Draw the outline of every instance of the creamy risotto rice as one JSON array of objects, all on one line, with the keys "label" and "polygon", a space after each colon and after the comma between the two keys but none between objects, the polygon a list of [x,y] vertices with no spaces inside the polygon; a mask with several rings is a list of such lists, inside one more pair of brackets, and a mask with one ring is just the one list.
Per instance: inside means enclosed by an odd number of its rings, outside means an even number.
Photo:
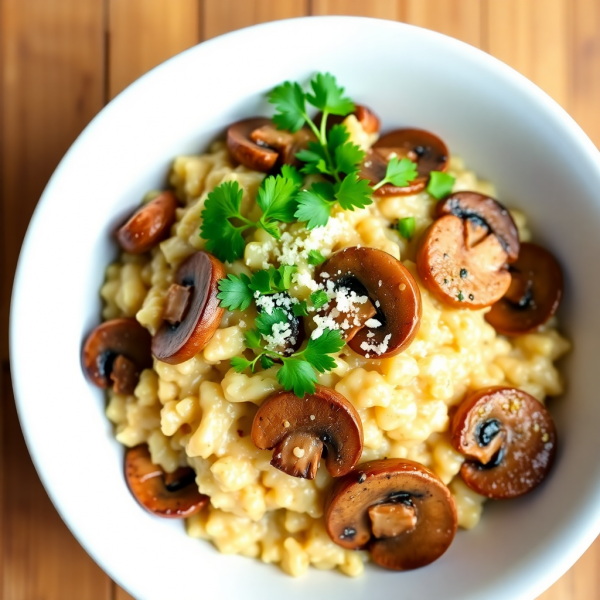
[{"label": "creamy risotto rice", "polygon": [[[368,553],[347,550],[333,543],[325,529],[323,515],[325,497],[333,481],[322,463],[314,480],[291,477],[270,465],[271,451],[257,449],[249,437],[253,416],[266,397],[281,387],[276,378],[277,365],[255,373],[235,373],[229,361],[244,351],[244,331],[253,326],[257,310],[252,306],[245,311],[225,312],[218,330],[203,351],[180,365],[170,365],[154,359],[153,368],[144,370],[132,396],[108,392],[107,417],[114,423],[117,440],[129,448],[147,442],[153,462],[169,473],[188,465],[194,468],[199,491],[211,497],[209,506],[186,521],[188,535],[212,542],[224,554],[239,554],[279,565],[288,575],[301,576],[311,565],[320,569],[337,569],[350,576],[361,575]],[[364,430],[364,449],[360,462],[384,458],[408,458],[430,467],[450,489],[456,501],[459,526],[471,530],[481,518],[484,499],[465,485],[458,474],[465,458],[452,447],[449,438],[449,412],[471,391],[491,386],[515,386],[543,402],[547,397],[561,395],[564,386],[554,362],[569,349],[569,343],[558,333],[554,318],[537,332],[510,338],[501,337],[483,318],[487,310],[454,309],[441,303],[421,286],[423,313],[417,337],[405,351],[388,359],[365,359],[346,346],[336,358],[337,368],[319,376],[319,383],[340,392],[358,410]],[[225,181],[237,181],[243,191],[242,213],[254,219],[260,216],[254,199],[265,174],[232,164],[224,144],[216,142],[205,155],[176,157],[169,179],[181,204],[169,238],[144,255],[123,254],[108,267],[102,291],[104,319],[133,317],[154,335],[161,323],[166,293],[181,262],[206,244],[198,234],[206,194]],[[304,301],[315,288],[314,269],[307,260],[309,250],[319,250],[325,257],[342,248],[359,245],[380,249],[401,260],[419,282],[414,261],[419,235],[431,224],[434,199],[424,191],[415,195],[378,198],[366,208],[349,212],[336,206],[327,225],[308,231],[301,223],[283,225],[280,241],[259,229],[248,238],[243,259],[225,265],[227,272],[237,275],[284,264],[298,266],[289,294]],[[471,190],[495,197],[494,185],[476,178],[459,157],[452,157],[448,171],[455,177],[454,191]],[[407,215],[416,217],[416,234],[409,243],[391,225]],[[352,115],[345,120],[354,141],[366,148],[372,141]],[[514,209],[513,214],[522,242],[531,239],[524,214]]]}]

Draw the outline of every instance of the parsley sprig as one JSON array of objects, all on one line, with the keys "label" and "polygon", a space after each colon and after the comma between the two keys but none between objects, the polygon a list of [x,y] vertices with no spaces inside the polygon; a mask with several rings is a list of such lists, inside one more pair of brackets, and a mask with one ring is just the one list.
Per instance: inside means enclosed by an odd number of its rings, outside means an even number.
[{"label": "parsley sprig", "polygon": [[231,359],[231,364],[235,371],[239,373],[249,368],[254,372],[259,361],[263,368],[270,368],[277,359],[283,363],[276,375],[277,379],[286,391],[293,391],[296,396],[302,397],[306,394],[314,393],[317,380],[317,372],[322,373],[334,369],[337,365],[334,358],[329,355],[339,352],[343,347],[345,343],[339,331],[327,329],[316,339],[311,338],[304,350],[299,351],[288,357],[283,356],[264,347],[260,329],[281,321],[274,320],[285,318],[284,310],[277,309],[270,315],[260,315],[257,321],[257,329],[246,331],[245,336],[246,346],[258,353],[253,360],[249,360],[244,357],[235,357]]},{"label": "parsley sprig", "polygon": [[286,166],[280,175],[267,177],[259,188],[256,201],[262,211],[262,215],[258,221],[252,221],[241,214],[241,203],[244,194],[237,181],[226,181],[208,193],[202,213],[202,221],[200,236],[206,240],[206,249],[221,260],[231,262],[243,256],[245,245],[243,233],[250,228],[261,228],[277,239],[281,238],[278,223],[289,223],[294,221],[297,208],[297,195],[302,183],[302,177],[294,167]]},{"label": "parsley sprig", "polygon": [[[276,113],[273,120],[278,127],[294,132],[307,125],[315,135],[317,142],[309,142],[308,148],[297,153],[296,158],[304,162],[303,173],[321,175],[329,180],[313,183],[310,188],[298,193],[298,206],[294,216],[300,221],[305,222],[308,229],[326,225],[333,207],[337,202],[345,210],[361,209],[373,203],[372,193],[387,183],[404,187],[417,177],[416,165],[406,157],[400,160],[396,157],[389,161],[384,179],[371,188],[368,180],[359,178],[359,172],[366,153],[361,148],[349,141],[349,133],[344,125],[336,124],[327,131],[327,120],[330,115],[345,116],[355,111],[355,104],[345,96],[345,89],[338,85],[334,76],[328,73],[319,73],[309,82],[313,93],[306,93],[298,83],[286,82],[274,88],[269,97],[269,102],[275,105]],[[307,103],[321,111],[320,127],[308,114]]]}]

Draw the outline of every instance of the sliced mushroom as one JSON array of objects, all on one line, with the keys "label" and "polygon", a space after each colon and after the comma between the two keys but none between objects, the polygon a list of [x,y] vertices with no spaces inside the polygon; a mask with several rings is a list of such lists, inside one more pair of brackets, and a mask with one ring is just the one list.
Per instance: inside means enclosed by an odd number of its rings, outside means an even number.
[{"label": "sliced mushroom", "polygon": [[195,472],[190,468],[181,468],[172,474],[165,473],[161,467],[152,463],[148,447],[144,444],[127,450],[125,458],[125,474],[127,483],[132,494],[139,504],[154,515],[167,518],[186,518],[200,511],[209,501],[209,497],[201,494],[195,481]]},{"label": "sliced mushroom", "polygon": [[270,119],[261,117],[256,117],[237,122],[230,126],[227,133],[227,147],[233,158],[248,168],[264,172],[269,172],[278,164],[294,164],[296,152],[307,146],[309,141],[315,138],[309,130],[303,129],[293,134],[288,131],[278,130]]},{"label": "sliced mushroom", "polygon": [[352,291],[358,298],[366,296],[376,311],[376,315],[364,322],[363,326],[348,341],[348,345],[357,353],[370,358],[382,358],[392,356],[401,352],[411,343],[418,331],[422,312],[421,297],[417,284],[412,276],[402,263],[387,253],[377,249],[364,247],[350,247],[334,254],[316,270],[316,281],[325,285],[332,282],[336,290],[346,290],[342,300],[330,304],[329,315],[337,318],[339,312],[348,314],[348,326],[341,330],[348,329],[355,325],[354,320],[357,316],[358,304],[352,301]]},{"label": "sliced mushroom", "polygon": [[[223,264],[209,253],[199,251],[185,260],[177,270],[175,281],[168,294],[166,308],[163,315],[167,317],[152,339],[152,353],[157,359],[170,364],[178,364],[191,358],[205,348],[217,329],[224,311],[219,305],[218,297],[218,281],[226,276]],[[189,292],[178,288],[187,288]]]},{"label": "sliced mushroom", "polygon": [[511,279],[507,266],[508,255],[498,237],[493,234],[487,235],[487,229],[479,226],[473,226],[472,222],[453,215],[445,215],[435,221],[426,231],[420,241],[416,261],[418,273],[425,287],[442,302],[456,308],[478,309],[486,307],[498,301],[508,289]]},{"label": "sliced mushroom", "polygon": [[127,222],[117,231],[116,236],[118,242],[125,251],[132,254],[140,254],[148,251],[168,236],[170,228],[175,221],[176,217],[177,199],[172,191],[164,191],[151,201],[139,208]]},{"label": "sliced mushroom", "polygon": [[82,361],[85,372],[94,384],[102,388],[112,387],[116,393],[125,394],[132,394],[137,384],[141,371],[152,366],[152,358],[150,350],[151,337],[148,331],[134,319],[128,318],[120,318],[104,322],[93,330],[85,341],[82,353]]},{"label": "sliced mushroom", "polygon": [[335,483],[328,498],[325,513],[327,531],[334,542],[346,549],[369,549],[373,560],[381,566],[396,570],[409,570],[427,565],[439,558],[449,547],[455,535],[457,527],[457,514],[454,500],[448,489],[434,473],[419,463],[402,459],[385,459],[363,463]]},{"label": "sliced mushroom", "polygon": [[543,404],[528,394],[515,388],[495,387],[477,391],[465,399],[459,406],[452,420],[451,432],[453,446],[468,458],[461,468],[461,475],[466,484],[481,495],[496,499],[509,499],[528,493],[545,479],[554,461],[556,449],[556,430],[551,416]]},{"label": "sliced mushroom", "polygon": [[481,231],[478,237],[493,233],[497,237],[507,254],[507,262],[511,263],[517,260],[520,246],[518,230],[508,210],[495,199],[476,192],[465,191],[452,194],[436,205],[435,218],[450,214],[454,215],[470,223],[473,229]]},{"label": "sliced mushroom", "polygon": [[[355,104],[355,108],[354,112],[349,114],[354,115],[362,127],[363,131],[368,134],[375,134],[379,132],[380,128],[380,121],[376,114],[369,108],[363,105]],[[338,115],[328,115],[327,126],[328,129],[337,124],[341,124],[349,115],[344,116]],[[319,128],[321,124],[322,113],[319,113],[315,118],[315,123]]]},{"label": "sliced mushroom", "polygon": [[353,405],[339,393],[320,385],[316,385],[315,393],[300,398],[291,392],[280,391],[274,393],[266,399],[257,412],[253,422],[251,435],[253,443],[260,449],[273,449],[273,458],[270,464],[291,476],[309,479],[314,479],[322,455],[324,456],[327,469],[333,477],[339,477],[350,471],[360,458],[363,446],[363,433],[361,420]]},{"label": "sliced mushroom", "polygon": [[500,333],[506,335],[519,335],[533,331],[545,323],[556,313],[562,297],[563,279],[561,267],[553,255],[539,246],[529,243],[523,243],[517,261],[510,266],[511,281],[509,289],[501,299],[495,303],[484,318]]},{"label": "sliced mushroom", "polygon": [[373,146],[364,160],[360,176],[375,184],[384,179],[388,163],[392,157],[407,158],[417,163],[418,176],[414,181],[403,187],[386,184],[373,193],[379,196],[402,195],[414,194],[424,190],[429,180],[431,171],[446,171],[449,157],[448,149],[442,140],[428,131],[417,129],[399,129],[382,136]]}]

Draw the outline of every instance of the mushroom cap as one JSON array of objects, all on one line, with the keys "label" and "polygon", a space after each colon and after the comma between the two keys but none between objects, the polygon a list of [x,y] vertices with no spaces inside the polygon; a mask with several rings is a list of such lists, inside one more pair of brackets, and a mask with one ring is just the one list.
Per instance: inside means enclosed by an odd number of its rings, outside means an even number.
[{"label": "mushroom cap", "polygon": [[276,449],[271,464],[277,468],[291,475],[310,479],[314,478],[320,457],[323,452],[327,469],[333,477],[338,477],[350,471],[360,458],[363,446],[363,433],[361,419],[352,404],[338,392],[320,385],[316,385],[315,393],[300,398],[291,392],[279,391],[272,394],[264,401],[254,417],[251,434],[253,443],[260,449]]},{"label": "mushroom cap", "polygon": [[156,198],[139,208],[132,216],[116,233],[116,238],[122,249],[131,254],[140,254],[148,251],[168,236],[169,231],[176,218],[177,199],[172,191],[163,191]]},{"label": "mushroom cap", "polygon": [[[82,361],[85,372],[94,384],[102,388],[107,388],[113,385],[111,377],[115,363],[119,366],[118,358],[123,357],[132,363],[137,370],[138,376],[142,369],[152,367],[152,358],[150,350],[151,340],[150,334],[142,325],[132,318],[119,318],[104,322],[95,328],[89,335],[84,344],[82,352]],[[119,393],[132,393],[137,381],[137,377],[130,381],[125,389],[121,389]]]},{"label": "mushroom cap", "polygon": [[[422,312],[421,295],[415,279],[402,263],[387,253],[378,249],[363,247],[350,247],[337,252],[318,267],[315,278],[317,282],[332,281],[340,287],[346,287],[350,289],[363,288],[377,310],[376,320],[383,324],[378,328],[362,327],[347,344],[361,356],[372,355],[376,358],[383,358],[399,354],[410,344],[418,332]],[[327,273],[330,277],[323,277],[322,273]],[[368,333],[374,333],[373,337],[368,337]],[[378,347],[381,353],[373,349]]]},{"label": "mushroom cap", "polygon": [[425,130],[408,128],[395,130],[381,137],[367,153],[360,176],[375,184],[384,178],[388,162],[395,154],[399,159],[407,157],[417,163],[418,177],[406,186],[402,187],[386,184],[374,192],[375,195],[381,196],[414,194],[424,190],[428,182],[431,171],[446,171],[448,164],[449,154],[446,145],[439,137]]},{"label": "mushroom cap", "polygon": [[[370,549],[373,560],[381,566],[396,570],[408,570],[425,566],[440,557],[450,546],[457,529],[457,516],[455,502],[449,490],[434,473],[419,463],[404,459],[386,459],[371,461],[361,464],[334,484],[326,504],[325,514],[327,531],[334,542],[346,549]],[[375,506],[392,507],[398,503],[413,508],[416,524],[398,535],[387,537],[374,538],[369,510]]]},{"label": "mushroom cap", "polygon": [[494,199],[479,193],[470,191],[463,191],[452,194],[436,205],[435,212],[436,218],[449,214],[465,219],[473,221],[476,225],[486,227],[497,237],[507,254],[507,262],[511,263],[517,260],[520,246],[518,230],[510,213],[504,206]]},{"label": "mushroom cap", "polygon": [[252,132],[267,125],[272,125],[272,121],[264,117],[254,117],[239,121],[229,126],[227,133],[227,147],[233,158],[243,165],[250,169],[263,172],[268,172],[274,167],[279,157],[279,153],[270,147],[260,145],[251,140],[251,136]]},{"label": "mushroom cap", "polygon": [[[461,476],[467,485],[481,495],[496,499],[514,498],[529,492],[543,481],[553,464],[556,451],[556,430],[551,416],[543,404],[528,394],[515,388],[503,387],[491,387],[476,392],[466,398],[459,406],[453,418],[451,428],[452,444],[456,450],[468,457],[461,469]],[[491,452],[486,448],[493,445]]]},{"label": "mushroom cap", "polygon": [[563,287],[563,279],[561,267],[553,255],[545,249],[530,243],[523,243],[517,261],[510,266],[511,284],[505,295],[495,303],[484,318],[502,335],[519,335],[533,331],[546,322],[556,313],[562,297]]},{"label": "mushroom cap", "polygon": [[478,309],[486,307],[498,301],[510,287],[510,274],[506,266],[507,254],[496,235],[488,235],[484,232],[485,237],[480,237],[473,246],[469,240],[471,223],[453,215],[445,215],[435,221],[425,232],[420,241],[416,261],[418,273],[425,287],[442,302],[456,308]]},{"label": "mushroom cap", "polygon": [[218,282],[226,276],[223,264],[208,252],[198,251],[185,260],[176,271],[175,283],[192,289],[188,307],[180,323],[172,325],[165,320],[152,339],[152,353],[157,359],[170,364],[178,364],[191,358],[204,349],[218,328],[224,311],[219,305],[218,292]]},{"label": "mushroom cap", "polygon": [[170,475],[165,473],[161,467],[153,464],[150,455],[147,445],[143,444],[127,450],[125,457],[125,475],[128,486],[132,494],[139,504],[152,514],[165,518],[186,518],[200,511],[209,501],[209,497],[201,494],[195,481],[195,472],[190,468],[183,468]]}]

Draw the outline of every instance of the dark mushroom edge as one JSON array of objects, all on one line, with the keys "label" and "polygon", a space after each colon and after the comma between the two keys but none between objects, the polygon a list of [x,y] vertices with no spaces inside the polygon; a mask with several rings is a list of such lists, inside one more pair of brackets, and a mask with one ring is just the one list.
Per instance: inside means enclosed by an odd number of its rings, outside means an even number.
[{"label": "dark mushroom edge", "polygon": [[186,467],[180,468],[174,473],[168,474],[159,466],[153,464],[146,444],[127,449],[125,457],[125,475],[128,486],[132,494],[139,504],[152,514],[165,518],[186,518],[197,513],[209,503],[209,497],[199,493],[193,469]]},{"label": "dark mushroom edge", "polygon": [[148,251],[168,236],[170,229],[176,218],[177,199],[172,191],[164,191],[155,198],[138,209],[132,216],[116,233],[116,238],[122,249],[131,254],[140,254]]},{"label": "dark mushroom edge", "polygon": [[452,446],[467,457],[461,469],[461,477],[469,487],[481,495],[495,499],[509,499],[528,493],[541,483],[547,476],[554,462],[557,442],[555,425],[551,416],[543,404],[525,392],[515,388],[503,387],[492,387],[472,393],[460,404],[452,420],[451,429]]},{"label": "dark mushroom edge", "polygon": [[447,170],[449,158],[449,152],[444,142],[437,136],[427,131],[419,129],[398,129],[384,135],[368,150],[360,172],[360,177],[369,180],[373,186],[385,178],[387,163],[395,156],[399,159],[408,158],[416,163],[418,175],[416,179],[403,187],[395,186],[390,183],[384,185],[373,193],[377,196],[404,195],[415,194],[425,189],[432,171],[443,172]]},{"label": "dark mushroom edge", "polygon": [[152,367],[152,358],[150,350],[151,342],[150,333],[133,318],[119,318],[104,322],[95,328],[89,335],[84,344],[82,352],[82,362],[84,371],[94,384],[102,388],[112,388],[116,393],[125,394],[132,394],[137,384],[141,370]]},{"label": "dark mushroom edge", "polygon": [[219,280],[225,277],[224,265],[212,255],[203,251],[198,251],[183,262],[177,270],[175,281],[168,294],[165,314],[171,319],[164,321],[152,339],[152,353],[157,359],[170,364],[178,364],[191,358],[204,349],[218,328],[222,316],[224,312],[217,297]]},{"label": "dark mushroom edge", "polygon": [[[315,276],[317,282],[327,286],[329,281],[338,289],[343,288],[359,297],[367,296],[370,304],[376,314],[371,318],[379,324],[373,327],[367,326],[369,320],[359,319],[357,325],[363,325],[352,332],[351,338],[346,338],[348,344],[352,350],[361,355],[371,358],[384,358],[398,354],[408,347],[418,332],[422,312],[421,295],[415,279],[402,263],[387,253],[378,249],[363,247],[350,247],[336,253],[318,267]],[[348,326],[352,329],[356,315],[350,313]],[[339,312],[335,306],[328,309],[330,316],[332,310]],[[336,315],[334,320],[339,321]]]},{"label": "dark mushroom edge", "polygon": [[509,289],[501,299],[495,303],[485,317],[498,333],[505,335],[520,335],[534,331],[549,320],[557,311],[562,297],[563,289],[563,277],[560,265],[551,253],[539,246],[529,243],[523,243],[517,261],[510,266],[511,281]]},{"label": "dark mushroom edge", "polygon": [[322,455],[325,459],[326,468],[333,477],[339,477],[351,470],[358,461],[362,453],[363,445],[363,433],[361,419],[352,404],[337,392],[321,385],[316,385],[315,393],[300,398],[291,392],[279,391],[270,395],[259,408],[253,420],[251,435],[253,443],[260,449],[273,449],[272,466],[292,476],[314,480]]},{"label": "dark mushroom edge", "polygon": [[403,459],[372,460],[361,464],[345,476],[335,482],[326,503],[325,516],[327,530],[333,542],[347,549],[369,549],[374,562],[386,568],[403,571],[422,567],[436,560],[449,548],[457,530],[457,516],[455,502],[449,490],[434,473],[419,463]]}]

